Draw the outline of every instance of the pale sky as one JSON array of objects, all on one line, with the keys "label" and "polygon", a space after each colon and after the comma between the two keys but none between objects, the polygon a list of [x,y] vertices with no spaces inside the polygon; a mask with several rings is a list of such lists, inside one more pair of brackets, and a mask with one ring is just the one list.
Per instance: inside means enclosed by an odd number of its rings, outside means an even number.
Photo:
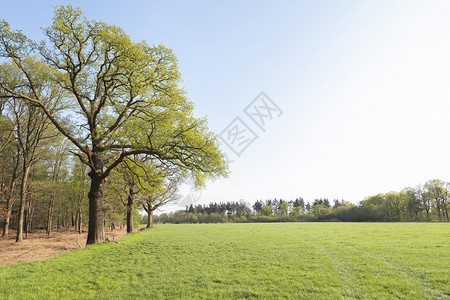
[{"label": "pale sky", "polygon": [[[245,200],[250,203],[258,199],[279,198],[290,200],[300,196],[309,201],[322,197],[345,199],[355,203],[370,195],[397,190],[436,178],[450,182],[450,1],[384,1],[238,1],[234,3],[203,1],[131,1],[125,5],[123,1],[70,1],[75,6],[80,6],[89,17],[120,26],[135,40],[145,40],[151,44],[163,44],[173,49],[178,59],[186,90],[196,106],[196,116],[208,116],[210,128],[219,134],[238,116],[259,136],[238,158],[225,144],[223,149],[233,161],[229,178],[209,183],[197,203]],[[50,25],[53,10],[52,5],[70,3],[66,1],[8,1],[0,5],[0,16],[33,39],[41,39],[40,28]],[[267,123],[265,133],[245,115],[244,110],[263,90],[284,113]]]}]

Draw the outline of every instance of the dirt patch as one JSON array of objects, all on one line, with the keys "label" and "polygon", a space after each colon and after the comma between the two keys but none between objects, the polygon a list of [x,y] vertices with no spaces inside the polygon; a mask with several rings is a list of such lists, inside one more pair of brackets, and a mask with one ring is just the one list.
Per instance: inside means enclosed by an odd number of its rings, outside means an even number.
[{"label": "dirt patch", "polygon": [[[16,231],[11,231],[7,237],[0,238],[0,265],[6,265],[46,259],[55,256],[68,252],[78,250],[86,247],[87,231],[87,227],[81,235],[75,232],[73,228],[69,229],[65,228],[54,232],[52,232],[50,236],[45,235],[45,230],[35,230],[31,233],[28,234],[28,238],[23,240],[21,243],[15,243]],[[105,230],[106,236],[111,240],[118,240],[126,235],[126,228],[111,231],[109,230]]]}]

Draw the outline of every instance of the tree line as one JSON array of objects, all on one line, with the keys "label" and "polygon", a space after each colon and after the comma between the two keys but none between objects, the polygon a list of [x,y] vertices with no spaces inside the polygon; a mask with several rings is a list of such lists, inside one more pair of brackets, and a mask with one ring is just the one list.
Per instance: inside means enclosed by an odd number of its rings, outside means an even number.
[{"label": "tree line", "polygon": [[409,187],[397,192],[382,193],[368,197],[356,204],[351,203],[344,200],[335,199],[331,201],[327,198],[318,198],[311,202],[307,202],[301,197],[289,201],[280,199],[257,200],[252,206],[244,201],[221,203],[212,203],[205,205],[189,205],[186,209],[171,213],[164,213],[155,217],[155,222],[166,223],[215,223],[238,222],[285,222],[308,221],[339,221],[362,222],[441,221],[449,222],[449,214],[450,184],[441,180],[434,179],[413,188]]}]

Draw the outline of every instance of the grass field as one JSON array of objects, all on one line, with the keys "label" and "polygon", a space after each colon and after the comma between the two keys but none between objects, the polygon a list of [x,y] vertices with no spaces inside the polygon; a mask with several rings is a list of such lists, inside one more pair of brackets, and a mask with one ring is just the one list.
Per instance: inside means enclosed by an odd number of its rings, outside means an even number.
[{"label": "grass field", "polygon": [[250,298],[379,299],[395,298],[418,299],[450,299],[450,224],[436,223],[277,223],[264,224],[161,225],[156,229],[133,234],[121,240],[119,244],[106,243],[62,255],[48,260],[0,267],[0,298],[143,298],[147,299],[182,298]]}]

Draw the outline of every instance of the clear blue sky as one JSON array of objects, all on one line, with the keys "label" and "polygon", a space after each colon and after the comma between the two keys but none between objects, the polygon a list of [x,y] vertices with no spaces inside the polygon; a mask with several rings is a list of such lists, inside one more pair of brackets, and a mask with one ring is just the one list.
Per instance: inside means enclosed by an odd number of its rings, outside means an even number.
[{"label": "clear blue sky", "polygon": [[[434,178],[450,181],[450,1],[389,1],[213,1],[70,1],[72,5],[81,7],[89,17],[120,26],[135,40],[145,40],[151,44],[164,44],[173,49],[179,60],[185,86],[191,99],[195,102],[197,116],[208,116],[210,128],[219,134],[238,116],[254,129],[259,138],[238,157],[224,145],[224,150],[232,160],[230,178],[210,183],[198,202],[246,200],[251,203],[257,199],[277,198],[290,199],[300,196],[311,202],[317,197],[337,198],[356,202],[369,195],[415,185]],[[40,28],[50,25],[53,10],[52,5],[70,3],[65,1],[10,1],[1,4],[0,16],[34,39],[41,39]],[[242,111],[263,90],[283,111],[283,115],[268,124],[266,132],[262,132]]]}]

